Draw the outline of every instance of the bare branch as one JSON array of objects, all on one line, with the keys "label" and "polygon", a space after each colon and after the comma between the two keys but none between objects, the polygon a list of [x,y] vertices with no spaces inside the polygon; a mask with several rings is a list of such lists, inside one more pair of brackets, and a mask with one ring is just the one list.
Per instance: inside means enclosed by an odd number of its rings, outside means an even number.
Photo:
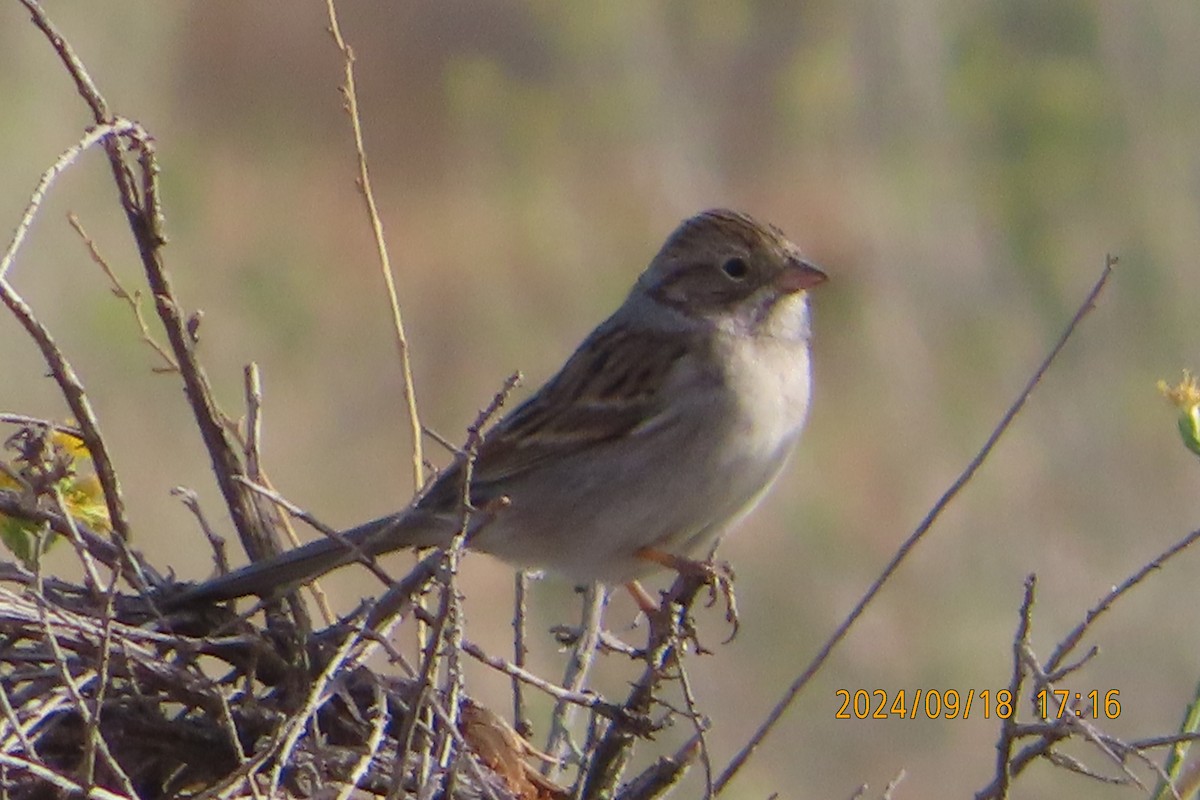
[{"label": "bare branch", "polygon": [[399,301],[381,221],[371,186],[359,113],[354,70],[354,53],[342,36],[337,17],[334,0],[327,0],[327,11],[332,38],[343,56],[344,80],[341,91],[345,100],[345,107],[352,129],[358,168],[357,184],[364,201],[380,261],[380,270],[388,296],[391,309],[403,382],[403,391],[412,441],[412,472],[414,492],[420,491],[424,483],[424,467],[422,429],[417,409],[409,343],[404,328]]}]

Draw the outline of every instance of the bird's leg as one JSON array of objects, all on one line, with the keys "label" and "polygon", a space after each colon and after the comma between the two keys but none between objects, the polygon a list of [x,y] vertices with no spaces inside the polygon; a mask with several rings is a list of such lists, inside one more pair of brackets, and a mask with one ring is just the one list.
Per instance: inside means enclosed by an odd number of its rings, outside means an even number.
[{"label": "bird's leg", "polygon": [[[739,617],[733,586],[735,576],[728,562],[700,561],[690,559],[653,548],[646,547],[638,550],[636,556],[643,560],[649,561],[673,570],[683,576],[701,578],[710,591],[709,607],[715,604],[719,595],[724,601],[726,608],[726,620],[733,626],[730,635],[725,641],[730,641],[736,636],[739,626]],[[634,581],[626,585],[641,609],[648,614],[659,607],[642,587]]]},{"label": "bird's leg", "polygon": [[638,607],[640,611],[648,616],[660,610],[659,602],[635,579],[623,584],[633,600]]}]

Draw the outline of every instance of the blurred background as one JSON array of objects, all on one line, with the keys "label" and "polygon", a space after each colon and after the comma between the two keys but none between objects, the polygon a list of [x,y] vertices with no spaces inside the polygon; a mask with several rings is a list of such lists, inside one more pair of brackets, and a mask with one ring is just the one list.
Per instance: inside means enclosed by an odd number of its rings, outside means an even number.
[{"label": "blurred background", "polygon": [[[1080,0],[653,3],[451,2],[343,3],[342,28],[355,50],[366,145],[411,341],[422,420],[454,442],[513,369],[536,387],[622,296],[678,220],[710,205],[739,207],[783,228],[833,279],[815,295],[816,402],[801,449],[767,501],[722,548],[737,571],[743,630],[728,646],[720,610],[700,611],[702,634],[716,653],[689,662],[720,769],[851,607],[897,546],[980,446],[1113,253],[1122,259],[1108,290],[991,459],[881,595],[731,788],[731,796],[844,797],[908,771],[896,797],[965,796],[992,778],[996,719],[836,721],[837,690],[994,690],[1007,685],[1023,577],[1040,576],[1032,642],[1042,657],[1111,586],[1198,524],[1200,464],[1179,445],[1173,413],[1154,385],[1200,363],[1195,306],[1200,230],[1200,6],[1188,3],[1091,4]],[[355,178],[353,146],[338,90],[343,70],[320,3],[206,1],[153,4],[47,4],[116,112],[141,121],[158,140],[170,243],[165,255],[183,304],[204,310],[201,352],[224,408],[239,414],[242,364],[258,362],[266,385],[265,465],[283,493],[337,527],[400,508],[411,495],[410,447],[387,305]],[[167,493],[176,484],[194,488],[221,530],[232,536],[178,383],[162,374],[64,216],[73,210],[125,282],[140,286],[139,265],[99,151],[62,177],[9,278],[50,327],[84,379],[116,458],[140,549],[187,579],[209,575],[212,558],[190,515]],[[1188,623],[1200,553],[1185,553],[1122,601],[1092,632],[1102,653],[1068,684],[1075,691],[1119,689],[1123,712],[1104,728],[1129,739],[1173,731],[1200,675],[1200,633]],[[0,3],[0,228],[13,229],[39,176],[90,122],[61,65],[16,1]],[[8,315],[0,315],[0,410],[59,418],[67,413],[32,344]],[[510,570],[482,555],[466,560],[468,635],[494,653],[508,653]],[[535,664],[553,676],[562,661],[545,629],[575,619],[571,588],[546,579],[534,597]],[[1136,797],[1038,764],[1018,784],[1021,797]],[[324,582],[344,609],[376,588],[364,573],[348,569]],[[508,681],[475,669],[470,691],[503,712]],[[599,664],[598,686],[623,696],[629,666],[613,656]],[[637,642],[623,597],[610,609],[610,627]],[[646,758],[671,751],[688,732],[678,729],[641,748]],[[679,796],[699,794],[696,775]]]}]

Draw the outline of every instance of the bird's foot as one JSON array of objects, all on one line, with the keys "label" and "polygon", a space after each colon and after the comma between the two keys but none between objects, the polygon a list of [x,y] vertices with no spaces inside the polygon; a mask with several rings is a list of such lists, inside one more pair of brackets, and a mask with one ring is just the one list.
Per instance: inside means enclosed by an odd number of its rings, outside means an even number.
[{"label": "bird's foot", "polygon": [[636,554],[640,558],[674,570],[680,577],[668,592],[664,593],[661,605],[657,602],[635,580],[625,584],[636,602],[647,615],[658,612],[674,603],[688,607],[695,592],[702,586],[707,586],[709,591],[708,607],[713,606],[720,598],[724,601],[726,612],[725,617],[731,628],[730,634],[723,642],[728,643],[738,634],[740,622],[734,589],[735,575],[730,565],[723,561],[698,561],[651,548],[643,548]]}]

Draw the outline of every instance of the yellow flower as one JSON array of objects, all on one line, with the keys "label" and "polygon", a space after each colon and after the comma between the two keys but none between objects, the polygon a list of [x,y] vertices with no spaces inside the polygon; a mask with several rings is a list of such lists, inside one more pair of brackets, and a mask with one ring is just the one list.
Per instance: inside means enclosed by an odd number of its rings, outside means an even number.
[{"label": "yellow flower", "polygon": [[1180,383],[1173,388],[1164,381],[1158,381],[1158,389],[1179,411],[1178,425],[1181,437],[1186,447],[1193,452],[1200,456],[1200,382],[1190,371],[1184,370]]},{"label": "yellow flower", "polygon": [[[78,474],[81,465],[90,460],[91,456],[81,439],[71,434],[56,431],[50,435],[56,459],[65,457],[66,472],[54,484],[62,496],[65,509],[70,516],[96,531],[104,532],[112,528],[99,482],[94,473]],[[41,523],[0,514],[0,542],[29,567],[60,538]],[[27,486],[21,480],[29,480],[34,487],[38,484],[37,475],[44,475],[44,466],[40,464],[32,465],[19,455],[6,465],[7,470],[0,470],[0,488],[21,489]],[[45,486],[37,491],[47,494]]]},{"label": "yellow flower", "polygon": [[99,480],[95,475],[80,476],[66,483],[62,488],[65,505],[70,515],[82,521],[95,531],[108,531],[112,527]]},{"label": "yellow flower", "polygon": [[91,455],[82,439],[72,434],[59,430],[55,430],[51,435],[51,440],[56,447],[60,448],[70,455],[74,459],[90,459]]}]

